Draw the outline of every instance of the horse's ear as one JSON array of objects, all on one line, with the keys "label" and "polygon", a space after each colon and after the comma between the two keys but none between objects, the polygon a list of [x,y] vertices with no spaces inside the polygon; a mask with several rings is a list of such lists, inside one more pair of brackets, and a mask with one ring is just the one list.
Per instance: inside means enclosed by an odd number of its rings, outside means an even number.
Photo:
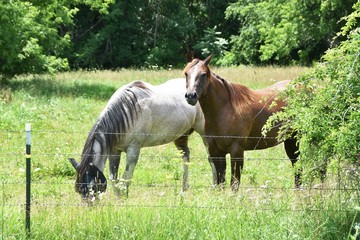
[{"label": "horse's ear", "polygon": [[69,160],[73,167],[77,170],[78,170],[79,164],[74,158],[70,158],[67,160]]},{"label": "horse's ear", "polygon": [[210,54],[204,61],[205,65],[208,66],[208,64],[209,64],[212,57],[212,54]]},{"label": "horse's ear", "polygon": [[189,50],[187,54],[187,61],[190,62],[194,59],[194,52],[191,50]]}]

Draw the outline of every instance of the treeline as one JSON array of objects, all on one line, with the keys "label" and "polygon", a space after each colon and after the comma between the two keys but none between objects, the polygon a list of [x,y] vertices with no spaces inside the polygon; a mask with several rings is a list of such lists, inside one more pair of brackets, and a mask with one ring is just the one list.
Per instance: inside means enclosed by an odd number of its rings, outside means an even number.
[{"label": "treeline", "polygon": [[111,69],[133,67],[175,67],[184,65],[186,52],[193,49],[198,57],[203,57],[210,53],[214,54],[215,64],[222,65],[255,64],[300,64],[307,65],[320,58],[328,48],[337,45],[342,40],[340,37],[334,38],[345,23],[341,19],[353,11],[352,7],[358,0],[271,0],[209,0],[205,1],[193,0],[134,0],[130,1],[120,0],[33,0],[29,1],[17,0],[0,0],[0,73],[5,76],[26,73],[54,72],[71,69],[84,68]]}]

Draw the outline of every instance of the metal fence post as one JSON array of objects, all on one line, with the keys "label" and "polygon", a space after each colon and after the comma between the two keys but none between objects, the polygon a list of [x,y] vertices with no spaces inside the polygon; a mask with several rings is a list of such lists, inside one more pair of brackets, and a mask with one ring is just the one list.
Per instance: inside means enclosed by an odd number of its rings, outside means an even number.
[{"label": "metal fence post", "polygon": [[26,233],[29,238],[30,234],[30,220],[31,200],[31,124],[27,124],[25,125],[26,137],[26,221],[25,226],[26,224]]}]

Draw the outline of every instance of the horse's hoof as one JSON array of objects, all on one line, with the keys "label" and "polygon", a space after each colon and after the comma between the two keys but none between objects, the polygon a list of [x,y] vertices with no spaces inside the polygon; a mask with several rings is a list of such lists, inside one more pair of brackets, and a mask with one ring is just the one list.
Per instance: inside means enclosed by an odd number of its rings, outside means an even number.
[{"label": "horse's hoof", "polygon": [[187,183],[185,186],[184,184],[181,191],[183,192],[186,192],[190,187]]},{"label": "horse's hoof", "polygon": [[212,187],[214,190],[221,191],[225,190],[225,184],[223,183],[218,184],[212,185]]},{"label": "horse's hoof", "polygon": [[114,188],[115,193],[117,197],[128,197],[128,186],[127,182],[129,181],[122,179],[118,180],[113,180]]}]

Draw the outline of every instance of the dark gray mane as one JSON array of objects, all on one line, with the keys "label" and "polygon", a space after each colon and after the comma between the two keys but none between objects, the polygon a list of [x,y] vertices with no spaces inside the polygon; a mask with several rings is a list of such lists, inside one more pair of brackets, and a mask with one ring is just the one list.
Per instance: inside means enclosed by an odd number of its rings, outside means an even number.
[{"label": "dark gray mane", "polygon": [[[139,111],[138,100],[151,96],[151,90],[147,88],[143,82],[139,81],[136,81],[131,83],[108,102],[107,106],[103,111],[92,128],[87,138],[82,154],[82,159],[78,169],[80,174],[78,176],[81,180],[84,173],[85,174],[87,167],[93,160],[94,153],[93,150],[93,145],[96,140],[101,146],[101,152],[105,154],[111,152],[127,131],[133,124]],[[102,136],[106,136],[104,140]]]}]

